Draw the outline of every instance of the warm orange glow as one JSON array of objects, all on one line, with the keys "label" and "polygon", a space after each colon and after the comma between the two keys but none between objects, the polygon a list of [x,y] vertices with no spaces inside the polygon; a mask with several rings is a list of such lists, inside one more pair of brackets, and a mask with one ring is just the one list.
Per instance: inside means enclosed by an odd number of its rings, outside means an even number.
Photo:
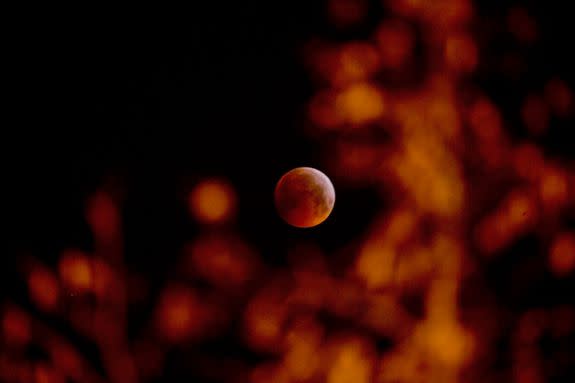
[{"label": "warm orange glow", "polygon": [[467,360],[471,356],[473,345],[472,337],[462,328],[456,323],[451,323],[448,321],[427,321],[418,328],[415,337],[418,341],[422,342],[423,347],[428,351],[429,355],[441,363],[450,366],[459,366]]},{"label": "warm orange glow", "polygon": [[456,72],[471,72],[476,68],[478,61],[478,51],[475,43],[473,39],[466,35],[459,34],[451,36],[447,39],[445,47],[445,61],[450,68]]},{"label": "warm orange glow", "polygon": [[413,31],[409,27],[409,26],[399,21],[387,21],[381,24],[377,29],[375,37],[377,41],[380,52],[382,64],[386,67],[391,68],[398,68],[406,62],[413,51],[414,41]]},{"label": "warm orange glow", "polygon": [[538,32],[536,23],[524,7],[514,7],[509,10],[507,21],[509,30],[521,43],[533,43],[537,38]]},{"label": "warm orange glow", "polygon": [[437,130],[441,135],[450,140],[455,140],[460,132],[460,123],[458,114],[454,104],[453,100],[441,98],[437,98],[429,103],[426,116],[429,121],[430,127]]},{"label": "warm orange glow", "polygon": [[413,231],[417,222],[417,217],[413,211],[406,209],[402,209],[397,211],[389,217],[386,217],[385,233],[383,234],[390,243],[398,244],[406,240]]},{"label": "warm orange glow", "polygon": [[337,94],[334,91],[326,91],[317,92],[310,102],[309,107],[309,116],[311,121],[318,126],[324,128],[335,128],[343,124],[344,120],[339,111],[337,110],[336,105]]},{"label": "warm orange glow", "polygon": [[183,341],[189,339],[190,337],[199,335],[206,321],[205,314],[205,310],[196,292],[189,288],[184,286],[170,286],[162,292],[156,311],[156,325],[162,337],[167,340],[173,342]]},{"label": "warm orange glow", "polygon": [[525,233],[538,220],[538,212],[535,197],[529,190],[520,190],[512,190],[492,215],[487,216],[478,224],[476,232],[476,237],[479,247],[485,252],[489,254],[502,249],[518,236]]},{"label": "warm orange glow", "polygon": [[471,105],[468,115],[468,119],[471,130],[477,140],[477,149],[481,157],[481,161],[491,168],[499,168],[505,164],[508,153],[504,144],[502,129],[502,122],[500,114],[497,108],[487,99],[481,98]]},{"label": "warm orange glow", "polygon": [[340,60],[339,69],[334,80],[338,84],[344,84],[367,79],[379,69],[380,63],[380,58],[376,49],[373,45],[362,42],[354,42],[344,45],[341,49],[339,59]]},{"label": "warm orange glow", "polygon": [[72,290],[77,291],[86,291],[92,288],[93,284],[93,279],[92,264],[90,259],[83,251],[71,249],[63,252],[59,261],[59,274],[63,285]]},{"label": "warm orange glow", "polygon": [[254,253],[243,241],[236,237],[222,236],[207,236],[200,238],[189,246],[189,258],[188,269],[193,274],[197,274],[213,284],[220,287],[239,288],[243,287],[254,275],[256,267],[256,257]]},{"label": "warm orange glow", "polygon": [[205,180],[195,186],[189,197],[189,208],[195,218],[202,223],[222,223],[232,218],[235,208],[236,200],[235,191],[226,181],[217,179]]},{"label": "warm orange glow", "polygon": [[52,360],[56,368],[66,376],[78,381],[82,381],[86,375],[84,367],[77,350],[66,344],[54,339],[51,345],[50,350]]},{"label": "warm orange glow", "polygon": [[65,380],[61,373],[55,369],[51,366],[46,364],[37,364],[34,369],[34,383],[65,383]]},{"label": "warm orange glow", "polygon": [[360,277],[364,280],[368,288],[375,288],[387,286],[392,282],[394,275],[394,264],[396,255],[392,248],[387,247],[384,243],[372,241],[372,243],[366,243],[363,247],[358,257],[356,264],[356,271]]},{"label": "warm orange glow", "polygon": [[463,188],[456,162],[450,153],[442,148],[439,144],[439,137],[427,135],[425,131],[416,132],[405,138],[404,149],[389,160],[393,171],[401,183],[410,193],[419,209],[437,214],[441,216],[453,216],[460,211],[463,200]]},{"label": "warm orange glow", "polygon": [[31,299],[37,304],[40,309],[47,311],[51,311],[55,310],[59,300],[60,288],[56,275],[49,269],[37,266],[32,268],[28,277],[28,289]]},{"label": "warm orange glow", "polygon": [[537,135],[544,133],[547,129],[549,124],[549,112],[548,107],[544,100],[541,96],[531,94],[525,99],[521,109],[521,114],[522,120],[526,127],[532,134]]},{"label": "warm orange glow", "polygon": [[569,196],[569,188],[567,175],[560,169],[552,167],[547,167],[544,171],[541,177],[539,187],[540,198],[545,207],[552,210],[559,208],[568,202]]},{"label": "warm orange glow", "polygon": [[505,246],[509,240],[510,236],[510,230],[508,221],[504,220],[502,216],[498,215],[491,215],[483,218],[483,219],[477,226],[475,232],[475,237],[477,245],[484,253],[489,254],[499,250]]},{"label": "warm orange glow", "polygon": [[544,159],[541,150],[536,146],[527,142],[515,148],[513,156],[513,164],[515,172],[521,177],[530,181],[536,181],[542,173],[544,168]]},{"label": "warm orange glow", "polygon": [[357,125],[367,123],[381,117],[385,111],[385,105],[383,97],[378,88],[368,83],[359,83],[350,86],[342,91],[338,96],[336,100],[336,107],[342,114],[345,120],[350,124]]},{"label": "warm orange glow", "polygon": [[112,293],[114,287],[117,282],[115,279],[116,277],[111,267],[101,259],[94,259],[92,263],[93,285],[93,289],[95,294],[100,298],[104,298]]},{"label": "warm orange glow", "polygon": [[556,275],[561,277],[569,274],[575,270],[575,233],[571,232],[564,232],[557,235],[552,242],[549,254],[549,265],[552,272]]},{"label": "warm orange glow", "polygon": [[286,319],[287,311],[287,307],[282,296],[282,292],[277,288],[271,286],[262,291],[251,300],[244,313],[244,336],[248,344],[254,349],[264,351],[276,351],[282,347],[281,341],[283,325]]},{"label": "warm orange glow", "polygon": [[553,113],[560,117],[566,117],[572,113],[574,104],[574,96],[572,91],[563,80],[557,79],[552,79],[545,85],[545,98]]},{"label": "warm orange glow", "polygon": [[252,372],[249,377],[249,383],[291,383],[290,376],[287,369],[283,365],[274,363],[259,364]]},{"label": "warm orange glow", "polygon": [[5,342],[11,345],[20,346],[26,345],[30,340],[31,336],[30,319],[26,313],[16,308],[7,307],[2,314],[2,333]]},{"label": "warm orange glow", "polygon": [[367,341],[358,338],[342,339],[341,341],[333,340],[328,352],[329,364],[326,366],[327,370],[327,383],[367,383],[371,382],[374,372],[374,362],[371,348]]},{"label": "warm orange glow", "polygon": [[537,221],[536,214],[537,214],[535,201],[533,196],[528,192],[522,191],[511,192],[505,203],[506,205],[503,219],[506,219],[514,230],[520,230],[524,228],[529,224]]},{"label": "warm orange glow", "polygon": [[90,200],[87,206],[87,219],[97,239],[108,242],[113,240],[118,236],[120,229],[120,218],[115,203],[110,196],[102,192],[98,192]]},{"label": "warm orange glow", "polygon": [[[272,170],[287,166],[316,166],[326,169],[343,198],[330,223],[320,228],[302,230],[273,222],[273,185],[268,184],[268,200],[255,201],[249,183],[231,181],[241,175],[240,164],[221,164],[231,178],[202,178],[202,163],[186,167],[195,183],[179,194],[193,222],[166,222],[161,228],[146,221],[172,217],[164,214],[133,216],[133,187],[145,186],[128,174],[125,193],[130,226],[125,245],[122,230],[123,199],[106,187],[90,196],[84,210],[91,234],[88,240],[74,230],[71,238],[54,238],[25,246],[16,258],[29,294],[0,304],[0,381],[14,383],[133,383],[175,378],[241,383],[535,383],[560,380],[575,356],[568,346],[575,335],[575,309],[568,290],[575,275],[575,166],[567,137],[575,111],[572,79],[564,76],[565,64],[537,54],[556,49],[549,10],[505,5],[501,10],[472,0],[326,0],[307,4],[310,15],[286,15],[303,26],[288,30],[272,51],[247,55],[264,65],[301,55],[310,79],[292,82],[297,66],[263,68],[263,81],[278,77],[279,109],[289,115],[262,114],[271,128],[296,119],[293,132],[278,130],[278,139],[259,145],[295,145],[261,160],[263,168],[254,170],[264,183]],[[295,226],[305,226],[326,199],[311,192]],[[42,218],[17,240],[42,241],[68,224],[42,231]],[[321,189],[299,185],[282,206],[290,210],[301,194]],[[86,251],[69,249],[53,260],[53,248],[61,243],[84,243]],[[239,154],[245,149],[243,139],[231,143]],[[312,41],[297,50],[300,39],[309,34]],[[274,55],[287,47],[294,55]],[[180,165],[167,176],[179,178]],[[231,77],[244,75],[241,64]],[[298,158],[309,164],[286,164]]]},{"label": "warm orange glow", "polygon": [[471,127],[478,138],[486,143],[496,144],[499,140],[501,136],[501,123],[502,125],[500,114],[496,107],[487,99],[480,99],[472,105],[469,111],[469,122]]},{"label": "warm orange glow", "polygon": [[292,378],[299,381],[309,379],[317,373],[320,365],[319,348],[323,330],[312,318],[300,318],[287,332],[285,336],[287,350],[284,356],[283,363]]}]

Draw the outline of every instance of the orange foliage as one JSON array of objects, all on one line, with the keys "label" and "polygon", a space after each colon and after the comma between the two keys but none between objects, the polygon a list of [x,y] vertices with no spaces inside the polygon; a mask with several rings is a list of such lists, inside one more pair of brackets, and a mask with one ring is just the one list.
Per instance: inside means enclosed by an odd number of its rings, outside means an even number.
[{"label": "orange foliage", "polygon": [[309,117],[312,122],[318,126],[324,128],[335,128],[343,124],[344,120],[340,113],[336,107],[337,94],[333,91],[324,90],[316,93],[309,104]]},{"label": "orange foliage", "polygon": [[195,186],[189,196],[189,208],[194,217],[202,223],[221,223],[231,219],[235,211],[236,197],[233,189],[226,181],[215,179],[205,180]]},{"label": "orange foliage", "polygon": [[52,366],[42,363],[35,366],[34,371],[34,383],[65,383],[65,379],[59,371],[55,369]]},{"label": "orange foliage", "polygon": [[216,286],[220,287],[235,288],[235,289],[243,287],[253,278],[257,267],[257,259],[255,253],[243,241],[236,237],[224,236],[208,236],[199,238],[190,245],[188,249],[188,268],[191,273],[197,274]]},{"label": "orange foliage", "polygon": [[114,240],[118,236],[120,229],[120,218],[115,203],[110,196],[102,192],[98,192],[90,200],[87,207],[87,219],[97,239],[107,242]]},{"label": "orange foliage", "polygon": [[47,311],[54,311],[58,303],[60,291],[59,283],[55,274],[49,269],[37,266],[32,268],[28,276],[28,289],[31,299],[37,304],[40,309]]},{"label": "orange foliage", "polygon": [[380,57],[375,47],[369,43],[361,42],[353,42],[343,45],[339,54],[339,61],[338,70],[334,75],[332,81],[336,84],[341,85],[368,79],[372,75],[380,68]]},{"label": "orange foliage", "polygon": [[382,63],[385,67],[392,68],[397,68],[406,63],[414,48],[415,40],[413,32],[408,25],[399,21],[393,20],[382,23],[376,31],[375,38],[378,44]]},{"label": "orange foliage", "polygon": [[478,50],[474,41],[471,37],[461,34],[453,35],[447,38],[445,49],[445,61],[449,68],[456,72],[470,72],[474,70],[478,63]]},{"label": "orange foliage", "polygon": [[540,149],[536,146],[529,143],[519,145],[515,148],[513,156],[513,167],[516,174],[525,179],[533,182],[537,180],[543,172],[544,166],[544,159]]},{"label": "orange foliage", "polygon": [[351,337],[339,339],[335,336],[328,345],[326,353],[326,375],[328,383],[367,383],[371,382],[375,371],[374,364],[374,355],[373,346],[365,339],[357,337]]},{"label": "orange foliage", "polygon": [[564,276],[574,271],[575,269],[575,233],[569,232],[564,232],[558,234],[554,239],[551,246],[549,254],[549,265],[552,272],[558,276]]},{"label": "orange foliage", "polygon": [[552,166],[547,166],[544,170],[539,181],[539,192],[541,201],[544,207],[549,211],[553,211],[564,206],[569,200],[569,187],[567,175],[563,170]]},{"label": "orange foliage", "polygon": [[184,286],[174,285],[166,288],[161,295],[156,310],[156,327],[163,338],[168,341],[173,342],[178,342],[187,340],[200,334],[206,323],[206,310],[197,293],[190,288]]},{"label": "orange foliage", "polygon": [[84,252],[74,249],[70,249],[63,252],[59,260],[59,274],[63,285],[73,291],[82,292],[91,289],[93,285],[93,281],[92,262],[88,256]]},{"label": "orange foliage", "polygon": [[30,319],[27,314],[17,308],[7,307],[2,314],[2,326],[1,328],[4,341],[8,344],[21,347],[26,345],[31,340],[31,324]]},{"label": "orange foliage", "polygon": [[367,123],[382,117],[386,110],[386,105],[382,94],[378,88],[368,83],[357,83],[348,87],[338,94],[336,101],[336,107],[343,117],[345,121],[353,125],[358,125]]}]

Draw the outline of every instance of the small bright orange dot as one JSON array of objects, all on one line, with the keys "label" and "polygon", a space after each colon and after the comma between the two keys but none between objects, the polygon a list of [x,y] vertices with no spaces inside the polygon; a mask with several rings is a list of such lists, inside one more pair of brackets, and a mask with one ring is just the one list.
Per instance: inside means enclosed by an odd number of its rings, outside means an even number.
[{"label": "small bright orange dot", "polygon": [[445,61],[450,68],[457,72],[471,72],[476,68],[478,61],[478,51],[475,42],[469,36],[460,34],[449,37],[446,42],[445,49]]},{"label": "small bright orange dot", "polygon": [[59,273],[63,284],[70,289],[78,291],[85,291],[91,289],[93,282],[93,277],[91,260],[89,258],[84,252],[77,250],[71,249],[63,252],[59,261]]},{"label": "small bright orange dot", "polygon": [[558,276],[564,276],[572,272],[575,268],[575,233],[569,232],[563,232],[556,236],[552,243],[549,255],[549,264],[552,272]]},{"label": "small bright orange dot", "polygon": [[59,284],[57,278],[53,272],[42,267],[34,267],[30,272],[28,279],[28,291],[32,300],[41,310],[52,311],[56,308],[58,302],[60,290]]},{"label": "small bright orange dot", "polygon": [[507,207],[505,216],[509,223],[515,230],[519,230],[527,224],[535,220],[536,208],[535,202],[530,194],[517,191],[519,192],[512,192],[506,202]]},{"label": "small bright orange dot", "polygon": [[22,346],[26,344],[30,341],[31,334],[29,317],[21,310],[14,308],[7,308],[4,313],[2,319],[2,330],[5,342],[17,346]]},{"label": "small bright orange dot", "polygon": [[189,199],[189,207],[194,217],[199,221],[203,223],[220,223],[230,219],[235,209],[236,198],[235,193],[231,185],[222,180],[214,179],[209,180],[204,180],[195,187],[190,194]]},{"label": "small bright orange dot", "polygon": [[550,168],[545,169],[540,179],[539,191],[541,200],[546,208],[558,208],[568,202],[569,196],[569,188],[567,175],[562,171],[558,169],[550,167]]},{"label": "small bright orange dot", "polygon": [[531,133],[537,135],[546,131],[549,123],[549,112],[548,107],[543,98],[540,96],[532,94],[526,98],[521,109],[521,116],[524,124]]},{"label": "small bright orange dot", "polygon": [[350,123],[356,125],[370,122],[381,117],[385,111],[385,106],[382,94],[377,88],[370,84],[366,83],[357,83],[342,91],[338,96],[336,101],[336,105],[346,120]]}]

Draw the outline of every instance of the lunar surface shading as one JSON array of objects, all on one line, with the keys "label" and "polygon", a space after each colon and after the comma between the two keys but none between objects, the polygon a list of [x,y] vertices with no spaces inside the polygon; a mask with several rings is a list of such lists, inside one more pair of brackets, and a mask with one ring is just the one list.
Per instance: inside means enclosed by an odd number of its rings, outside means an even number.
[{"label": "lunar surface shading", "polygon": [[323,173],[316,169],[308,167],[299,167],[292,170],[283,175],[276,185],[274,196],[276,208],[280,216],[289,224],[296,227],[305,228],[316,226],[324,221],[330,214],[334,206],[335,200],[335,190],[329,178]]}]

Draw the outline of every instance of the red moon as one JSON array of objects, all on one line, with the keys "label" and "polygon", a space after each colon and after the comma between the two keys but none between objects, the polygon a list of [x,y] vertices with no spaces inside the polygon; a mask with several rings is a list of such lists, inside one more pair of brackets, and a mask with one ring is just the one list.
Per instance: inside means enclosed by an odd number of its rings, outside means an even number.
[{"label": "red moon", "polygon": [[292,170],[283,175],[276,185],[274,196],[277,211],[284,221],[293,226],[301,228],[306,228],[315,226],[323,222],[330,214],[333,208],[335,201],[335,190],[329,178],[323,173],[316,169],[308,167],[299,167]]}]

